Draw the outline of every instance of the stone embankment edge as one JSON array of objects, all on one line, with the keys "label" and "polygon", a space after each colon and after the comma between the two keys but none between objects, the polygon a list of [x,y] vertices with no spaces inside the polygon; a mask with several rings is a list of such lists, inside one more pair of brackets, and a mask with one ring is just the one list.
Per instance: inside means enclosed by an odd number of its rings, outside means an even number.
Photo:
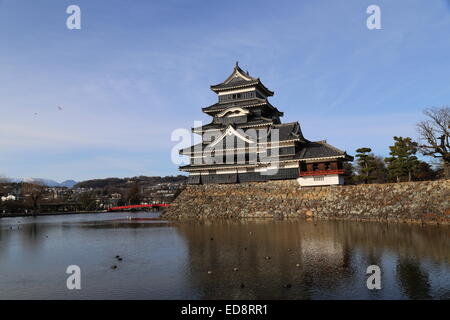
[{"label": "stone embankment edge", "polygon": [[332,186],[300,188],[295,180],[272,181],[268,182],[233,184],[194,185],[186,187],[172,204],[162,213],[163,218],[170,219],[266,218],[292,218],[370,221],[402,222],[428,224],[450,224],[450,180],[445,180],[344,186]]}]

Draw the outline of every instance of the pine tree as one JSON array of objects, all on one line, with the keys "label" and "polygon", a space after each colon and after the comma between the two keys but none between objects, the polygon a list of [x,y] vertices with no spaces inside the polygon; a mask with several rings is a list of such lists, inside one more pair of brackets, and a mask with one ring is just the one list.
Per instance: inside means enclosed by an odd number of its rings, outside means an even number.
[{"label": "pine tree", "polygon": [[346,174],[345,180],[345,184],[350,185],[354,185],[355,183],[355,169],[351,162],[344,162],[343,164],[343,168]]},{"label": "pine tree", "polygon": [[374,164],[375,168],[373,171],[371,175],[374,177],[373,182],[378,183],[386,183],[388,178],[387,175],[387,170],[386,165],[384,161],[384,158],[380,156],[374,156]]},{"label": "pine tree", "polygon": [[423,181],[430,180],[434,180],[438,176],[438,172],[434,170],[430,164],[426,162],[423,161],[419,161],[419,164],[413,174],[413,179],[416,180]]},{"label": "pine tree", "polygon": [[407,138],[399,137],[394,137],[395,144],[389,147],[391,151],[390,152],[391,157],[384,158],[389,167],[387,167],[388,173],[388,177],[390,181],[394,181],[399,182],[403,179],[404,180],[412,181],[413,173],[418,170],[420,162],[415,155],[418,149],[418,144],[408,137]]},{"label": "pine tree", "polygon": [[371,148],[364,147],[356,150],[357,154],[356,155],[357,160],[356,160],[358,168],[358,174],[357,179],[367,184],[372,181],[376,178],[374,174],[378,167],[377,163],[376,158],[371,152]]}]

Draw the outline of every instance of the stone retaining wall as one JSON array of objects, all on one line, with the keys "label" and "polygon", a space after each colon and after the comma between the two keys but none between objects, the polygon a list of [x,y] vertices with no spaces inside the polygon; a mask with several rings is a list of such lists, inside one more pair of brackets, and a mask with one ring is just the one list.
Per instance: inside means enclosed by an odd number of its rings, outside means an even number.
[{"label": "stone retaining wall", "polygon": [[336,186],[300,188],[295,180],[248,183],[226,185],[222,184],[210,185],[190,185],[179,195],[172,205],[162,215],[170,219],[195,218],[249,218],[258,217],[281,218],[298,217],[313,218],[409,222],[450,224],[450,180],[347,186]]}]

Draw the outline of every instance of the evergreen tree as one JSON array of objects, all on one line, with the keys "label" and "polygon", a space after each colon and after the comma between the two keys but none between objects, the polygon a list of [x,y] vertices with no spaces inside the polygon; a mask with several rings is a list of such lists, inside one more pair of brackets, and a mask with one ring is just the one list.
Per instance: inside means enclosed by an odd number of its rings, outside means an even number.
[{"label": "evergreen tree", "polygon": [[390,181],[400,182],[401,180],[405,180],[412,181],[413,173],[418,170],[420,162],[415,155],[418,149],[418,144],[408,137],[407,138],[399,137],[394,137],[395,144],[389,147],[391,151],[390,152],[391,157],[384,158],[389,167],[387,167],[388,173],[388,177]]},{"label": "evergreen tree", "polygon": [[387,169],[383,157],[379,156],[374,156],[374,167],[375,167],[371,175],[373,176],[373,182],[378,183],[386,183],[388,179],[387,174]]},{"label": "evergreen tree", "polygon": [[350,185],[354,185],[355,183],[355,169],[351,162],[344,162],[343,164],[343,168],[346,174],[345,180],[345,184]]},{"label": "evergreen tree", "polygon": [[432,166],[428,163],[423,161],[420,161],[416,169],[413,174],[414,180],[426,181],[427,180],[435,180],[438,175],[438,171],[433,170]]},{"label": "evergreen tree", "polygon": [[446,171],[446,165],[444,161],[442,159],[438,164],[436,170],[436,176],[441,179],[446,179],[448,176]]},{"label": "evergreen tree", "polygon": [[372,181],[376,178],[374,174],[376,171],[378,166],[377,164],[376,157],[371,153],[372,149],[365,147],[356,150],[357,154],[356,155],[357,161],[356,159],[358,173],[357,180],[363,181],[366,184]]}]

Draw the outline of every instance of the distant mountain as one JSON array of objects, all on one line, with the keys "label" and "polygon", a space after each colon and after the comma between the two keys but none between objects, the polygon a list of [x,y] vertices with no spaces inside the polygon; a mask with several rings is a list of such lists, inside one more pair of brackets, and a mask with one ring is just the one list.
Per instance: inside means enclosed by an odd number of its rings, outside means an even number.
[{"label": "distant mountain", "polygon": [[128,188],[132,182],[142,185],[151,185],[161,183],[186,183],[187,176],[181,175],[176,176],[139,176],[127,178],[115,178],[95,179],[78,182],[73,180],[66,180],[60,183],[54,180],[39,178],[3,178],[7,181],[17,183],[25,182],[43,185],[50,187],[85,188],[105,188],[109,187]]},{"label": "distant mountain", "polygon": [[48,179],[36,178],[26,178],[21,180],[23,181],[23,182],[39,184],[51,187],[59,186],[59,183],[56,181]]},{"label": "distant mountain", "polygon": [[60,183],[56,181],[50,179],[34,178],[27,178],[23,179],[16,179],[17,182],[23,182],[34,183],[43,185],[51,187],[65,187],[72,188],[77,182],[73,180],[67,180]]},{"label": "distant mountain", "polygon": [[60,186],[63,187],[73,188],[72,187],[79,182],[72,180],[66,180],[62,182],[58,185]]}]

